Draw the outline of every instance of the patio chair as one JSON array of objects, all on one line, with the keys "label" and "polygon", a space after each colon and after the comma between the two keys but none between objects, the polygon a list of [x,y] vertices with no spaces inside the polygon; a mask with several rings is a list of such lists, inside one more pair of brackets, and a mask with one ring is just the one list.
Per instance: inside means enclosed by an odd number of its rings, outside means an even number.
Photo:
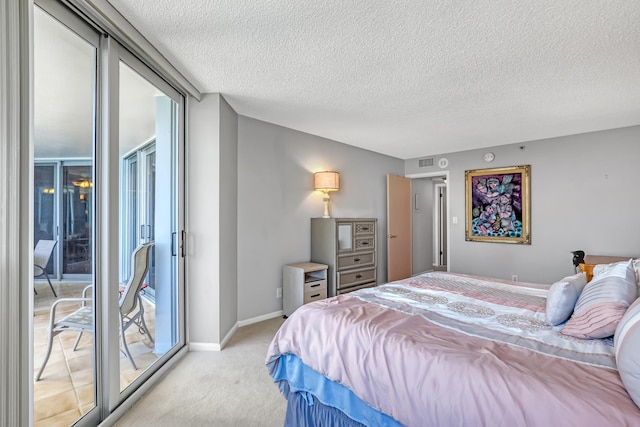
[{"label": "patio chair", "polygon": [[[141,333],[145,334],[152,343],[154,342],[144,320],[144,307],[139,292],[142,287],[149,268],[149,254],[154,242],[150,242],[138,246],[133,252],[131,256],[132,271],[128,280],[123,286],[119,300],[119,318],[120,334],[122,341],[122,351],[129,360],[134,370],[138,369],[128,348],[124,332],[133,324],[137,325]],[[86,304],[93,299],[87,296],[88,290],[92,288],[91,284],[84,289],[82,298],[62,298],[56,301],[51,307],[47,351],[41,367],[35,378],[35,382],[39,380],[45,368],[51,353],[53,338],[60,333],[69,330],[79,332],[72,351],[75,351],[83,333],[94,333],[94,317],[93,306]],[[58,305],[67,302],[73,302],[80,303],[82,307],[60,320],[56,320],[56,310]]]},{"label": "patio chair", "polygon": [[119,308],[120,331],[124,352],[129,360],[134,370],[137,370],[135,362],[129,351],[125,337],[125,333],[128,328],[134,324],[138,326],[139,332],[147,336],[152,344],[154,341],[144,319],[144,307],[140,295],[140,291],[144,284],[144,280],[149,269],[149,259],[150,252],[153,242],[149,242],[141,245],[132,253],[131,260],[132,271],[128,280],[121,291],[121,295],[119,301]]},{"label": "patio chair", "polygon": [[[57,242],[56,240],[41,240],[37,243],[33,253],[34,259],[34,278],[45,276],[54,295],[57,299],[57,295],[47,273],[46,268]],[[37,294],[37,292],[34,287],[34,293]]]}]

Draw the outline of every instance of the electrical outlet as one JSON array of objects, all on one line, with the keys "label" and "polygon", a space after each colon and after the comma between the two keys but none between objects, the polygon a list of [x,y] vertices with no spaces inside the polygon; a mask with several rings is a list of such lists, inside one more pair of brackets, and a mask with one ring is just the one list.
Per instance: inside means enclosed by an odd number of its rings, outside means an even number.
[{"label": "electrical outlet", "polygon": [[518,275],[512,275],[512,276],[511,280],[514,281],[516,281],[517,283],[518,279]]},{"label": "electrical outlet", "polygon": [[276,289],[276,297],[278,298],[282,298],[282,288],[280,287]]}]

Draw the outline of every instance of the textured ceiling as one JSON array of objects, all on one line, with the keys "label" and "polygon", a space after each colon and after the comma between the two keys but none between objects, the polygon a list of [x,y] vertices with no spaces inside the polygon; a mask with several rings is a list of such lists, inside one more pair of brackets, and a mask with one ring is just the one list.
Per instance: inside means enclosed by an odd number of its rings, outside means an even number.
[{"label": "textured ceiling", "polygon": [[353,0],[349,1],[239,0],[110,0],[111,4],[172,62],[201,92],[221,92],[237,113],[400,158],[408,158],[640,124],[640,0],[410,0],[404,1]]}]

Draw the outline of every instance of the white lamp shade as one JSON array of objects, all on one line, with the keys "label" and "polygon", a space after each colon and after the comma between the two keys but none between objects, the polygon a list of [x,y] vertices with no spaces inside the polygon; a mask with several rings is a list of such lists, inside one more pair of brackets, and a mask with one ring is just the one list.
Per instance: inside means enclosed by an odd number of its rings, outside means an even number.
[{"label": "white lamp shade", "polygon": [[340,177],[338,172],[330,171],[322,171],[314,174],[314,189],[317,190],[326,192],[329,191],[335,191],[339,190],[340,186],[339,185]]}]

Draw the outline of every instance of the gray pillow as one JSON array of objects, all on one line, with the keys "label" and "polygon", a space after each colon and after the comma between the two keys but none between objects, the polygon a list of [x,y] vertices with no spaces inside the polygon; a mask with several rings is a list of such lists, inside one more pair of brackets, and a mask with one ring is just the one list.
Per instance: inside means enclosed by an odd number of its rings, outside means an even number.
[{"label": "gray pillow", "polygon": [[576,303],[580,295],[586,284],[586,274],[583,272],[566,277],[552,285],[548,292],[547,297],[546,315],[545,319],[547,324],[553,326],[561,324],[570,317],[574,309]]}]

